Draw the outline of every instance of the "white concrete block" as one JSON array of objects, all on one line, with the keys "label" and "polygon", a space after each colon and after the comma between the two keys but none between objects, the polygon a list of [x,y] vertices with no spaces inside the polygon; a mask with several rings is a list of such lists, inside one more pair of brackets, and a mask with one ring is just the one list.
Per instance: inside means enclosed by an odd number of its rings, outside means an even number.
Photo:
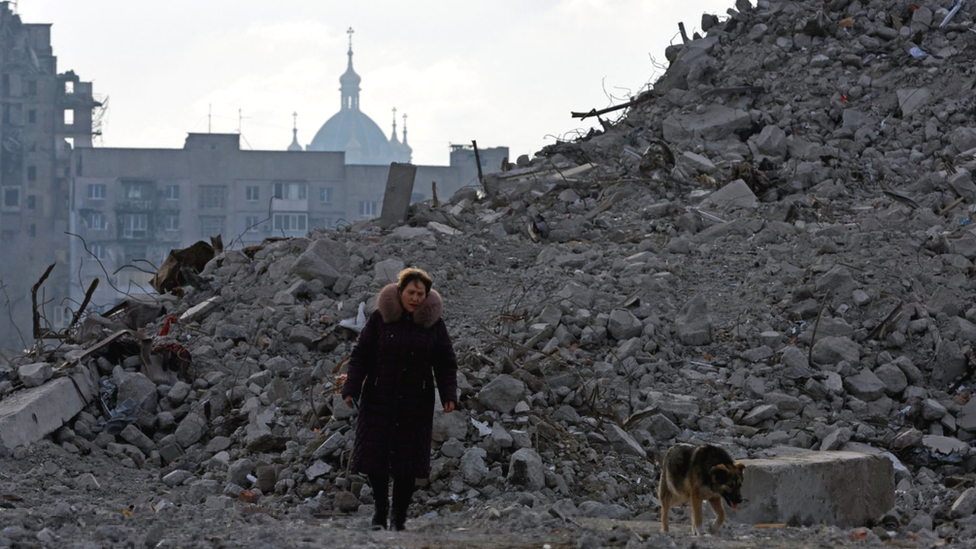
[{"label": "white concrete block", "polygon": [[843,527],[860,526],[880,517],[894,505],[894,475],[891,461],[881,456],[852,452],[805,452],[795,455],[766,459],[741,460],[745,464],[742,494],[745,502],[732,516],[730,520],[749,524],[770,523],[786,523],[798,525],[811,525],[824,523]]},{"label": "white concrete block", "polygon": [[89,377],[81,370],[69,377],[59,377],[40,386],[20,391],[6,397],[0,404],[0,456],[8,455],[18,446],[25,446],[37,441],[59,428],[85,408],[86,400],[90,401],[96,394],[95,387]]}]

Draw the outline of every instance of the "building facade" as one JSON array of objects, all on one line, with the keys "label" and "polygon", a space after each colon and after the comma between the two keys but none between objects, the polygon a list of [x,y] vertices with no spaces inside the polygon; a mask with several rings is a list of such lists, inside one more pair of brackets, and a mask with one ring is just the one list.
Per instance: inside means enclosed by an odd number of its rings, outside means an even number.
[{"label": "building facade", "polygon": [[[239,134],[189,134],[183,149],[80,148],[73,151],[69,222],[70,232],[79,235],[68,240],[69,263],[77,267],[67,282],[71,302],[80,302],[93,278],[108,278],[109,284],[100,284],[92,303],[100,308],[114,305],[125,293],[151,293],[148,280],[170,251],[219,235],[227,248],[240,248],[273,237],[303,237],[310,229],[333,228],[380,215],[390,165],[348,165],[342,152],[241,151]],[[442,200],[477,179],[474,162],[456,166],[417,166],[413,202],[430,199],[434,185]],[[496,154],[508,154],[503,147]]]},{"label": "building facade", "polygon": [[84,82],[72,72],[59,73],[51,45],[51,24],[24,24],[8,2],[0,2],[0,152],[0,260],[0,304],[4,309],[0,315],[0,347],[21,348],[32,341],[32,312],[30,289],[50,264],[56,264],[48,283],[39,291],[38,300],[48,304],[41,313],[44,321],[63,323],[62,291],[52,290],[69,276],[66,241],[70,184],[70,158],[72,149],[92,147],[92,137],[99,132],[92,119],[101,104],[93,98],[91,83]]}]

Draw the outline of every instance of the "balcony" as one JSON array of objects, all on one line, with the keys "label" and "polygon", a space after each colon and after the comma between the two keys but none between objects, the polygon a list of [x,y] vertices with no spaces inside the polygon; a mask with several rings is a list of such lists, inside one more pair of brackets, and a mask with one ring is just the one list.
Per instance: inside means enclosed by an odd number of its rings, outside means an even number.
[{"label": "balcony", "polygon": [[149,211],[155,209],[154,202],[153,200],[136,199],[125,199],[117,202],[116,207],[116,211],[122,212],[124,211],[128,212],[135,211]]},{"label": "balcony", "polygon": [[173,243],[177,243],[181,241],[181,231],[177,230],[174,231],[170,230],[161,230],[156,232],[154,241],[159,242]]},{"label": "balcony", "polygon": [[308,212],[308,199],[282,199],[276,198],[272,200],[271,209],[272,211],[281,212]]},{"label": "balcony", "polygon": [[146,229],[126,229],[128,228],[120,230],[119,239],[121,240],[138,241],[151,239],[151,233]]}]

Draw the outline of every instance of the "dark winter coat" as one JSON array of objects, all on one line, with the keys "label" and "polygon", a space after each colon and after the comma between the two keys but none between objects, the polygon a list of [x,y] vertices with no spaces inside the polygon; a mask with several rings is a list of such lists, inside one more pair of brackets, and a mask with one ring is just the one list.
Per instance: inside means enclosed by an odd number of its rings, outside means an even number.
[{"label": "dark winter coat", "polygon": [[435,379],[442,402],[457,401],[456,360],[452,344],[444,322],[441,318],[442,302],[440,295],[433,289],[413,315],[404,311],[395,283],[381,289],[377,299],[377,310],[369,317],[353,351],[341,397],[352,396],[359,398],[359,413],[351,467],[353,471],[367,474],[389,472],[395,476],[411,474],[419,478],[427,478],[430,468],[430,453],[434,404]]}]

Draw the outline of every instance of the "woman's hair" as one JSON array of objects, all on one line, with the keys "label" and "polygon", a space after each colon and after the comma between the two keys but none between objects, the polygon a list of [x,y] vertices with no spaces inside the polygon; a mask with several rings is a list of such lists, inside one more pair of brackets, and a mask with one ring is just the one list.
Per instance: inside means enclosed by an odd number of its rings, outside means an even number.
[{"label": "woman's hair", "polygon": [[419,281],[424,285],[426,294],[429,294],[432,286],[433,281],[430,275],[422,269],[415,267],[408,267],[400,272],[398,275],[397,288],[401,291],[407,287],[412,281]]}]

